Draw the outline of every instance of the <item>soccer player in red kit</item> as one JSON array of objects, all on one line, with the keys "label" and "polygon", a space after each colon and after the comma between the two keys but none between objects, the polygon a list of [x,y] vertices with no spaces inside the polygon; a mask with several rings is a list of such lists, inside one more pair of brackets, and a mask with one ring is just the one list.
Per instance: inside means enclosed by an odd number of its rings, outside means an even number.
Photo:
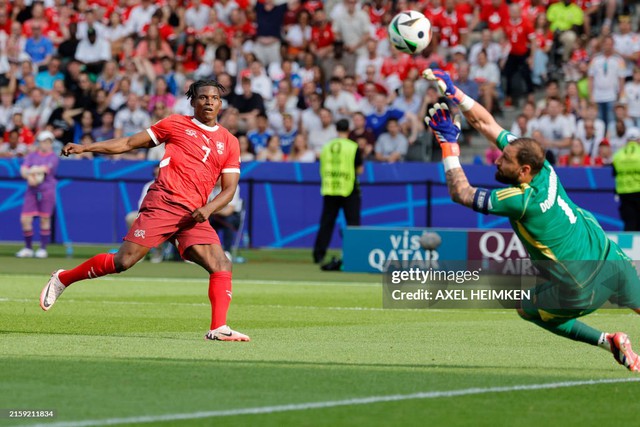
[{"label": "soccer player in red kit", "polygon": [[[70,270],[56,270],[41,293],[40,304],[43,310],[49,310],[66,288],[73,283],[127,270],[144,257],[150,249],[168,240],[174,244],[182,257],[203,267],[209,274],[209,296],[212,312],[210,329],[204,339],[227,341],[250,341],[248,336],[232,330],[225,324],[232,293],[232,265],[225,255],[218,237],[208,220],[211,215],[228,205],[236,191],[240,175],[240,159],[238,139],[216,122],[222,104],[221,93],[226,89],[214,80],[199,80],[191,85],[186,94],[194,108],[194,116],[171,115],[145,130],[129,137],[117,138],[88,145],[66,144],[61,153],[66,156],[86,152],[117,154],[165,143],[166,151],[160,165],[159,175],[145,197],[137,217],[116,254],[99,254]],[[207,204],[208,196],[220,177],[222,191]]]}]

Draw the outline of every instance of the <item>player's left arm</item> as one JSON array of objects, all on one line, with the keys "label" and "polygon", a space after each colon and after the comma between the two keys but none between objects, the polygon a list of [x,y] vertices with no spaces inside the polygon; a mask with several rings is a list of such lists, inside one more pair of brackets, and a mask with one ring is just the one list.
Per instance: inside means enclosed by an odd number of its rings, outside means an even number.
[{"label": "player's left arm", "polygon": [[477,189],[471,186],[461,166],[459,159],[459,146],[457,141],[460,134],[460,124],[452,118],[449,109],[445,103],[438,103],[429,109],[425,122],[432,130],[441,147],[446,180],[450,196],[454,202],[470,208],[474,208],[474,200],[476,199]]}]

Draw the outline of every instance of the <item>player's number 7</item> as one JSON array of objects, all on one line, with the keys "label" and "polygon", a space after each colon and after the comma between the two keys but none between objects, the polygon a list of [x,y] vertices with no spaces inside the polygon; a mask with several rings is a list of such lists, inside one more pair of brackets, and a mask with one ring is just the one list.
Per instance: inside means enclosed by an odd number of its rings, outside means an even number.
[{"label": "player's number 7", "polygon": [[212,149],[204,145],[201,147],[205,152],[205,154],[202,160],[203,163],[206,162],[207,159]]}]

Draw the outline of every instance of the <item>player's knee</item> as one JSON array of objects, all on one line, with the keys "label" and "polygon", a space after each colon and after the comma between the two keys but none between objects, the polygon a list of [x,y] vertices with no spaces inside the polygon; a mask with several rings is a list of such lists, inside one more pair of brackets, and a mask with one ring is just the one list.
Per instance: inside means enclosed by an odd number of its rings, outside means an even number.
[{"label": "player's knee", "polygon": [[210,268],[211,268],[211,272],[224,271],[232,271],[232,262],[224,255],[221,257],[216,257],[216,258],[212,260]]},{"label": "player's knee", "polygon": [[119,252],[115,255],[114,260],[114,265],[117,272],[119,273],[127,270],[137,263],[140,260],[131,254],[123,254]]}]

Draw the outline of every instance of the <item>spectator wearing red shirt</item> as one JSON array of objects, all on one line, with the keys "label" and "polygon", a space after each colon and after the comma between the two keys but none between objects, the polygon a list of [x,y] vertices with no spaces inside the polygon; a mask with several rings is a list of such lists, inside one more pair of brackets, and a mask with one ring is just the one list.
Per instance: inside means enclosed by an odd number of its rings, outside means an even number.
[{"label": "spectator wearing red shirt", "polygon": [[[505,24],[509,19],[509,9],[504,0],[477,0],[476,12],[478,17],[474,19],[474,23],[479,21],[479,22],[483,28],[488,28],[491,32],[502,31]],[[472,27],[472,29],[482,29],[480,28],[476,28]]]},{"label": "spectator wearing red shirt", "polygon": [[569,154],[561,155],[558,160],[558,166],[571,166],[575,167],[586,166],[592,166],[592,160],[590,156],[586,153],[582,141],[578,138],[573,138],[571,145]]},{"label": "spectator wearing red shirt", "polygon": [[383,17],[385,14],[391,11],[391,2],[383,0],[374,0],[370,5],[368,12],[369,12],[369,17],[372,25],[378,27],[382,25]]},{"label": "spectator wearing red shirt", "polygon": [[462,15],[457,12],[454,0],[445,0],[445,8],[443,12],[436,17],[434,21],[432,21],[432,26],[437,29],[440,35],[440,45],[445,47],[455,46],[459,44],[466,44],[466,37],[468,30],[467,23]]},{"label": "spectator wearing red shirt", "polygon": [[407,79],[409,72],[414,65],[414,63],[411,55],[397,51],[395,48],[390,50],[391,55],[384,58],[380,72],[381,76],[384,80],[387,86],[392,90],[399,88],[403,80]]},{"label": "spectator wearing red shirt", "polygon": [[513,100],[514,93],[513,86],[513,80],[518,73],[525,82],[527,95],[533,93],[533,87],[530,64],[532,64],[533,58],[532,52],[536,50],[531,42],[534,38],[534,31],[531,23],[522,19],[522,11],[520,5],[514,3],[509,6],[509,18],[504,24],[504,33],[510,43],[510,51],[503,69],[503,74],[506,80],[505,94],[507,98],[505,102],[508,106],[508,101]]},{"label": "spectator wearing red shirt", "polygon": [[317,58],[322,59],[330,57],[333,53],[333,47],[335,40],[335,36],[331,24],[327,19],[326,13],[322,8],[314,12],[311,33],[311,42],[309,46],[310,51],[314,53]]},{"label": "spectator wearing red shirt", "polygon": [[440,33],[440,28],[433,24],[438,22],[440,17],[444,11],[444,9],[442,6],[442,0],[431,0],[431,4],[424,8],[423,13],[428,20],[432,23],[432,39],[431,44],[438,47],[441,36]]}]

